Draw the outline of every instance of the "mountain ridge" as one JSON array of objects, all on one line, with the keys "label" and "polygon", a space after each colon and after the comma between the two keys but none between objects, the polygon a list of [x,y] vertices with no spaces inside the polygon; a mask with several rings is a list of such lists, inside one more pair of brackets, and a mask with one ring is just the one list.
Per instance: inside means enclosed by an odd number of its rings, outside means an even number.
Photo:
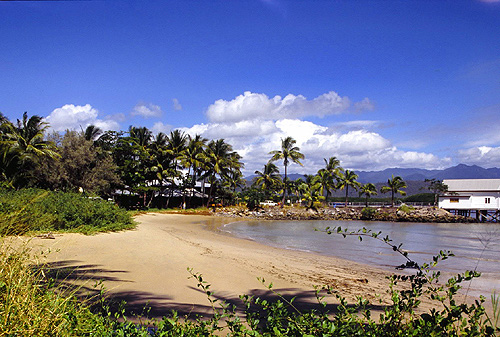
[{"label": "mountain ridge", "polygon": [[[354,171],[358,176],[358,182],[363,183],[384,183],[393,176],[399,176],[406,181],[423,181],[426,179],[435,179],[439,180],[450,179],[500,179],[500,168],[485,168],[475,165],[460,164],[441,170],[432,170],[416,168],[389,168],[379,171]],[[303,174],[292,173],[287,176],[292,180],[295,180],[299,178],[304,178]],[[252,175],[245,178],[247,181],[251,181],[256,175]]]}]

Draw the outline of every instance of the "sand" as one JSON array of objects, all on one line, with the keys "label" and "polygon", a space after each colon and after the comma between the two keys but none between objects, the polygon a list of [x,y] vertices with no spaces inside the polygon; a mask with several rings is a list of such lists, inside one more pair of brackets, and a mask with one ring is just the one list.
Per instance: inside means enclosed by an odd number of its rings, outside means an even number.
[{"label": "sand", "polygon": [[[191,316],[210,313],[211,308],[205,294],[198,288],[195,280],[190,278],[187,268],[191,268],[209,282],[216,297],[240,305],[239,295],[245,294],[274,297],[257,278],[264,278],[267,284],[272,282],[274,291],[296,297],[297,306],[308,307],[316,301],[314,286],[328,284],[351,300],[357,295],[362,295],[378,304],[377,294],[385,295],[388,283],[386,271],[341,259],[314,254],[270,247],[252,241],[232,237],[217,231],[218,226],[234,220],[200,215],[146,214],[136,218],[138,225],[135,230],[89,236],[78,234],[56,234],[52,240],[38,237],[30,239],[30,245],[44,251],[50,250],[46,262],[64,277],[63,283],[77,281],[90,291],[95,290],[94,286],[100,279],[108,294],[116,301],[125,300],[130,311],[139,315],[146,304],[150,307],[149,316],[160,317],[176,309],[180,314]],[[328,300],[332,305],[338,302],[332,297]]]}]

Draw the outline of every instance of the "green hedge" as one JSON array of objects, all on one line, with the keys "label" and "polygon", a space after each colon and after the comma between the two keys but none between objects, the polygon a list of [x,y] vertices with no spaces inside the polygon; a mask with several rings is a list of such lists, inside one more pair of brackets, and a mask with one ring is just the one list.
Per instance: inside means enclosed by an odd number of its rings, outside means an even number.
[{"label": "green hedge", "polygon": [[45,232],[62,231],[89,234],[106,231],[114,231],[133,228],[134,224],[129,214],[112,203],[101,199],[92,199],[76,193],[57,192],[34,189],[25,189],[17,191],[13,191],[0,189],[0,235],[17,235],[32,231]]}]

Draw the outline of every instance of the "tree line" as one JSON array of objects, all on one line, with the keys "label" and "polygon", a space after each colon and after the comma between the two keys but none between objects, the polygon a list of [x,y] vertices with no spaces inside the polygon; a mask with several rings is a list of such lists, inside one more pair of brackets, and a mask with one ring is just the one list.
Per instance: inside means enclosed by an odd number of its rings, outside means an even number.
[{"label": "tree line", "polygon": [[[316,202],[328,200],[333,190],[345,190],[345,207],[348,203],[349,188],[357,190],[360,196],[366,197],[366,206],[368,206],[368,198],[373,195],[377,195],[377,189],[373,183],[362,184],[357,181],[358,176],[354,171],[342,168],[340,165],[340,160],[335,157],[324,158],[325,167],[318,170],[315,175],[309,174],[304,175],[304,179],[300,178],[291,182],[287,176],[287,167],[292,162],[302,165],[300,160],[305,158],[296,145],[296,141],[291,137],[286,137],[282,141],[280,150],[272,151],[268,154],[273,155],[265,166],[262,171],[255,171],[256,177],[253,184],[254,188],[260,188],[263,193],[265,198],[271,198],[277,194],[282,194],[282,206],[288,201],[287,196],[289,191],[298,198],[306,202],[308,208],[313,208]],[[403,189],[407,187],[406,183],[401,177],[393,175],[380,190],[381,193],[391,192],[391,204],[394,205],[395,197],[396,194],[407,195]],[[278,160],[282,160],[284,167],[284,177],[282,178],[278,167],[273,163]]]},{"label": "tree line", "polygon": [[[36,187],[54,190],[77,191],[108,197],[117,191],[127,194],[140,195],[142,206],[148,207],[162,195],[165,203],[155,205],[168,208],[169,199],[181,196],[184,204],[189,204],[195,195],[201,196],[202,202],[208,202],[215,197],[233,199],[237,188],[244,185],[241,156],[223,139],[209,140],[198,135],[191,136],[179,130],[174,130],[167,134],[161,132],[155,135],[148,128],[130,126],[128,131],[104,131],[92,125],[81,131],[66,131],[63,135],[55,132],[47,134],[49,126],[41,117],[35,115],[30,117],[25,112],[22,118],[15,123],[10,122],[5,116],[0,115],[0,186],[13,189]],[[197,192],[195,186],[197,182],[202,185],[201,189],[209,194]],[[204,184],[210,187],[205,190]]]},{"label": "tree line", "polygon": [[[288,166],[293,163],[301,165],[304,157],[292,136],[282,139],[281,148],[269,153],[271,157],[261,171],[255,171],[256,177],[248,187],[241,171],[244,166],[241,156],[223,139],[209,140],[199,135],[191,136],[179,130],[174,130],[167,134],[161,132],[155,135],[148,128],[130,126],[127,131],[104,131],[93,125],[79,131],[68,130],[62,134],[56,132],[48,133],[49,125],[39,116],[28,116],[26,112],[15,124],[0,113],[0,186],[13,189],[35,187],[53,190],[80,191],[105,197],[118,194],[139,195],[141,207],[168,207],[172,198],[181,198],[184,207],[199,205],[209,205],[214,202],[231,203],[244,199],[281,199],[281,205],[286,204],[290,197],[304,201],[311,208],[318,202],[326,202],[334,190],[345,190],[345,207],[348,203],[349,190],[355,190],[367,200],[378,193],[374,183],[360,184],[357,180],[358,176],[354,171],[342,168],[337,157],[324,158],[325,166],[312,175],[305,175],[304,179],[288,180]],[[405,195],[406,182],[399,176],[392,176],[381,189],[380,193],[391,193],[391,202],[394,206],[395,194]],[[277,166],[276,161],[282,161],[284,169],[283,179]]]}]

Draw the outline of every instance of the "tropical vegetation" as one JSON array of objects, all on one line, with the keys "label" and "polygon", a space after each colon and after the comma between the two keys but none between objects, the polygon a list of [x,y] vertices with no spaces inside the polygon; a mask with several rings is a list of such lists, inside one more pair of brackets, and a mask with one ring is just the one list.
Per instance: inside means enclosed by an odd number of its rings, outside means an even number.
[{"label": "tropical vegetation", "polygon": [[392,177],[387,181],[387,185],[384,186],[380,189],[381,193],[391,192],[391,205],[394,206],[394,198],[396,193],[398,193],[402,195],[406,195],[406,192],[402,189],[407,187],[407,185],[401,177],[392,175]]}]

